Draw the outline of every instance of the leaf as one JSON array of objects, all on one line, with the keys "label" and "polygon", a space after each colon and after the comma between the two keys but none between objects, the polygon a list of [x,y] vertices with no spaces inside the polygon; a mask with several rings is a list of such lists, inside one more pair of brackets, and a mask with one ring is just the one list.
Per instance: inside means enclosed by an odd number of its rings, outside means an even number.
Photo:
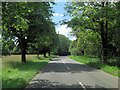
[{"label": "leaf", "polygon": [[31,10],[28,10],[28,12],[31,12]]}]

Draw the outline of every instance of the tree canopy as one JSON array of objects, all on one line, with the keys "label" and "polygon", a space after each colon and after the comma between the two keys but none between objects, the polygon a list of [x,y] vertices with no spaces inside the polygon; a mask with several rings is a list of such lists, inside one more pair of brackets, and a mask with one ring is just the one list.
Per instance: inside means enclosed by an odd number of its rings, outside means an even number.
[{"label": "tree canopy", "polygon": [[[119,54],[119,47],[117,43],[119,43],[118,39],[120,34],[119,31],[120,27],[118,24],[119,19],[120,21],[120,16],[118,15],[119,11],[118,7],[120,6],[120,2],[113,2],[115,3],[107,2],[87,2],[89,3],[83,2],[71,2],[73,3],[68,3],[65,8],[67,12],[72,18],[71,20],[67,22],[69,27],[73,28],[72,29],[72,33],[78,38],[76,39],[78,40],[74,41],[75,47],[72,43],[70,49],[70,50],[73,54],[73,51],[76,55],[78,54],[78,50],[82,52],[83,56],[84,54],[89,55],[89,54],[99,56],[100,60],[105,63],[107,63],[108,58],[109,58],[112,56],[118,56]],[[73,50],[73,48],[77,48],[75,49]],[[76,54],[75,52],[76,49]]]},{"label": "tree canopy", "polygon": [[[56,36],[55,30],[53,22],[51,22],[51,18],[53,11],[51,9],[50,2],[3,2],[2,10],[3,12],[2,17],[3,29],[2,33],[3,31],[3,50],[4,52],[4,46],[6,50],[6,47],[10,48],[13,43],[14,43],[17,48],[19,48],[22,56],[22,62],[26,62],[26,58],[25,55],[30,47],[34,45],[34,48],[36,44],[33,43],[39,43],[40,41],[41,46],[46,46],[50,48],[49,49],[54,47],[53,42],[52,42],[55,37],[52,36]],[[46,37],[39,37],[46,33]],[[52,41],[48,40],[48,38],[52,39]],[[56,4],[53,2],[51,2],[51,4]],[[40,46],[36,46],[39,47],[41,47]]]},{"label": "tree canopy", "polygon": [[71,40],[70,40],[65,36],[61,34],[58,35],[58,41],[59,39],[58,44],[58,50],[57,48],[58,55],[68,55],[69,53],[69,48]]}]

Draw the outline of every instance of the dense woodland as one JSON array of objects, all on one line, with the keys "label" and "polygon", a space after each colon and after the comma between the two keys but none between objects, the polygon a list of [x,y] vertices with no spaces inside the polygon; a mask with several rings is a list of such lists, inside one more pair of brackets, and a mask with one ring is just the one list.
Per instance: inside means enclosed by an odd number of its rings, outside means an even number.
[{"label": "dense woodland", "polygon": [[[109,64],[108,62],[109,58],[120,57],[120,2],[99,2],[101,3],[95,2],[86,3],[84,2],[70,2],[66,4],[65,10],[67,11],[66,15],[68,15],[72,17],[73,18],[69,21],[64,21],[63,24],[68,24],[68,27],[71,27],[73,36],[76,36],[77,39],[73,41],[69,40],[68,38],[63,35],[59,34],[56,33],[55,28],[55,23],[51,21],[53,20],[51,18],[53,15],[52,6],[51,8],[50,3],[54,5],[56,4],[53,2],[36,2],[38,3],[32,2],[6,2],[2,3],[2,22],[3,26],[2,37],[3,38],[2,43],[3,43],[2,48],[2,53],[3,55],[14,54],[21,54],[22,58],[22,62],[26,62],[26,58],[25,55],[28,54],[37,54],[39,58],[39,54],[44,54],[44,58],[45,57],[47,52],[50,57],[50,53],[61,55],[67,55],[72,54],[73,56],[78,55],[89,55],[97,57],[104,63]],[[120,65],[120,63],[117,64]]]}]

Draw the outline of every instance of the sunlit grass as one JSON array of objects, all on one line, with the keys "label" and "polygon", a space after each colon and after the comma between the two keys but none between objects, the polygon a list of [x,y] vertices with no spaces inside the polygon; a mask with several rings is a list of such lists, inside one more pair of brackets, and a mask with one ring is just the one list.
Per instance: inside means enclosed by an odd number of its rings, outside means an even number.
[{"label": "sunlit grass", "polygon": [[51,58],[56,57],[52,55],[52,56],[45,58],[41,55],[40,57],[42,58],[38,59],[37,56],[38,55],[27,55],[27,63],[21,63],[21,56],[19,55],[10,55],[12,56],[7,56],[3,57],[2,62],[2,87],[5,88],[24,88],[28,83],[36,74],[37,73],[48,63]]},{"label": "sunlit grass", "polygon": [[94,58],[85,56],[67,56],[72,59],[80,62],[94,67],[98,69],[102,70],[110,74],[115,76],[119,76],[118,71],[120,71],[120,69],[116,66],[112,66],[101,63],[99,59],[98,58]]}]

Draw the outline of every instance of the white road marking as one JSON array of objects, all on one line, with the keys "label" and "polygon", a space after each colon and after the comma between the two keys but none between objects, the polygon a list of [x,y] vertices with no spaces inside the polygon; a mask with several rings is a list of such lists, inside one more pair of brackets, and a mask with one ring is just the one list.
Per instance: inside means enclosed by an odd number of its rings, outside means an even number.
[{"label": "white road marking", "polygon": [[66,66],[69,71],[70,69],[70,68]]},{"label": "white road marking", "polygon": [[84,85],[80,82],[78,83],[81,85],[84,90],[87,90]]},{"label": "white road marking", "polygon": [[[69,67],[65,65],[66,66],[69,71],[71,69]],[[66,63],[61,59],[64,64]]]},{"label": "white road marking", "polygon": [[66,63],[61,59],[64,64]]},{"label": "white road marking", "polygon": [[63,63],[65,64],[64,60]]}]

